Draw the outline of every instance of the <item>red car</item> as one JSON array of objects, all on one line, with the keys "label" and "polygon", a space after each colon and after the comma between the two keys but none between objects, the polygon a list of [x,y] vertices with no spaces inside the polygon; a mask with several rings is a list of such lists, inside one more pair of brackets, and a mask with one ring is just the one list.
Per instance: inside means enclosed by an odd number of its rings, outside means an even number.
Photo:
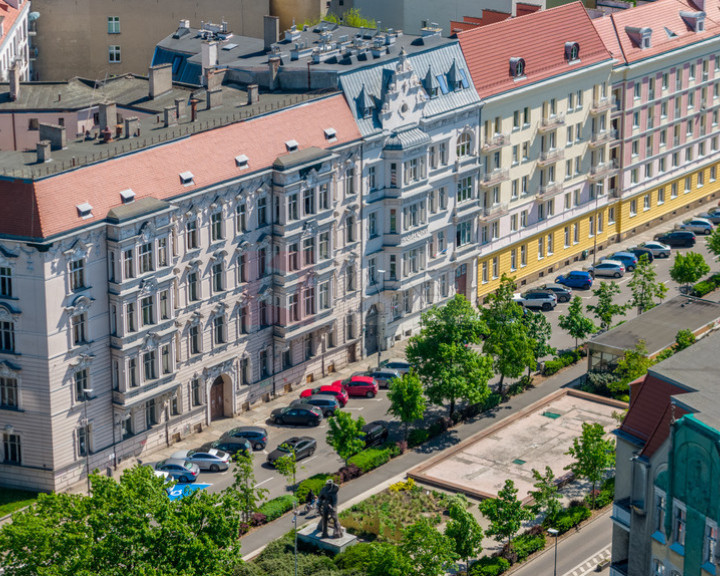
[{"label": "red car", "polygon": [[347,403],[349,399],[348,393],[343,389],[342,385],[338,385],[334,384],[321,386],[311,389],[305,390],[301,393],[300,398],[306,398],[316,394],[326,394],[334,396],[338,401],[341,407],[344,407]]},{"label": "red car", "polygon": [[334,385],[338,384],[342,386],[349,396],[362,396],[370,398],[375,397],[379,389],[378,383],[371,376],[353,376],[350,378],[345,380],[333,382]]}]

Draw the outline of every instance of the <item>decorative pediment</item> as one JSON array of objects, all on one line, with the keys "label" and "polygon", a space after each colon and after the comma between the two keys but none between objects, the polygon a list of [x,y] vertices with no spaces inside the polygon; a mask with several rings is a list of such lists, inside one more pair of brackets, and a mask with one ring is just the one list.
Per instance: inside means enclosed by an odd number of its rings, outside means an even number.
[{"label": "decorative pediment", "polygon": [[203,375],[206,379],[210,380],[214,380],[224,374],[228,375],[230,378],[233,373],[233,361],[234,360],[230,359],[211,367],[207,367],[203,369]]},{"label": "decorative pediment", "polygon": [[11,252],[6,249],[0,244],[0,266],[4,266],[9,267],[13,264],[11,260],[18,258],[18,255]]},{"label": "decorative pediment", "polygon": [[158,281],[154,278],[150,277],[142,280],[140,286],[140,290],[141,294],[145,295],[146,294],[150,294],[156,292],[158,287]]},{"label": "decorative pediment", "polygon": [[248,240],[242,240],[235,250],[238,252],[246,252],[251,246],[250,242],[246,241]]},{"label": "decorative pediment", "polygon": [[199,325],[204,317],[204,315],[198,311],[194,311],[190,317],[187,322],[188,325]]},{"label": "decorative pediment", "polygon": [[212,261],[223,261],[227,253],[225,250],[218,250],[210,257]]},{"label": "decorative pediment", "polygon": [[156,236],[156,230],[154,224],[151,222],[145,222],[140,229],[140,238],[143,243],[147,243],[153,240]]},{"label": "decorative pediment", "polygon": [[0,361],[0,377],[7,378],[18,378],[22,367],[4,359],[3,361]]},{"label": "decorative pediment", "polygon": [[94,359],[94,355],[85,353],[81,353],[76,359],[75,362],[71,363],[71,365],[76,371],[83,370],[89,368],[91,364]]},{"label": "decorative pediment", "polygon": [[82,313],[88,311],[91,306],[94,299],[84,295],[80,295],[75,298],[70,305],[65,308],[66,311],[71,314]]},{"label": "decorative pediment", "polygon": [[63,253],[68,260],[73,261],[85,258],[87,258],[89,253],[90,245],[85,243],[81,240],[76,240],[71,247],[71,248],[63,252]]},{"label": "decorative pediment", "polygon": [[160,338],[156,332],[150,332],[144,337],[141,349],[145,350],[152,349],[156,349],[158,346]]},{"label": "decorative pediment", "polygon": [[224,302],[219,302],[213,309],[211,313],[210,317],[213,318],[220,316],[224,316],[229,308],[228,304]]}]

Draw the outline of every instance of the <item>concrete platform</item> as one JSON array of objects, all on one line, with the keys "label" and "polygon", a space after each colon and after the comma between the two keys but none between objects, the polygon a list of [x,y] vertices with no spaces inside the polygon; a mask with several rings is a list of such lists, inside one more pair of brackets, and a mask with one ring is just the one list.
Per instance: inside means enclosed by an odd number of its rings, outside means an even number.
[{"label": "concrete platform", "polygon": [[566,453],[575,437],[580,436],[583,422],[600,423],[608,433],[618,425],[611,415],[628,407],[625,403],[573,390],[562,389],[512,416],[467,439],[461,443],[411,470],[407,475],[418,481],[445,489],[461,492],[476,498],[495,498],[507,479],[513,480],[518,491],[518,498],[526,499],[534,484],[532,468],[544,472],[546,466],[550,466],[557,478],[568,473],[564,468],[573,460]]},{"label": "concrete platform", "polygon": [[[357,537],[347,532],[340,538],[322,538],[322,532],[317,529],[317,522],[313,522],[312,524],[299,530],[297,534],[299,540],[312,545],[318,548],[329,551],[337,555],[357,543],[358,539]],[[329,532],[332,534],[332,530]]]}]

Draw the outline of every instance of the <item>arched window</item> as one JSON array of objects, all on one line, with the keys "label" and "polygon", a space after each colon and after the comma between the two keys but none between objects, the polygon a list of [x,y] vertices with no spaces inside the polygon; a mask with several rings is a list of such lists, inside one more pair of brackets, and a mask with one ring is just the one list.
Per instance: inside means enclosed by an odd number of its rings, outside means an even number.
[{"label": "arched window", "polygon": [[472,135],[468,132],[464,132],[458,137],[456,151],[458,157],[463,157],[468,156],[472,154]]}]

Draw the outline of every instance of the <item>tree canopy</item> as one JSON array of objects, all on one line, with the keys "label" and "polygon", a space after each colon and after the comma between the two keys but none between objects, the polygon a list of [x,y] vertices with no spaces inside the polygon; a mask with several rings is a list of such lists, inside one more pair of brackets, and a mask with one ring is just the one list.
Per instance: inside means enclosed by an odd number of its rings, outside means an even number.
[{"label": "tree canopy", "polygon": [[614,300],[615,296],[620,293],[620,288],[617,282],[610,282],[602,282],[597,288],[593,290],[593,294],[597,297],[597,303],[594,305],[588,305],[586,309],[594,313],[595,317],[600,321],[601,329],[605,330],[609,330],[612,324],[613,318],[618,315],[625,315],[626,311],[626,304],[617,304]]},{"label": "tree canopy", "polygon": [[349,412],[336,410],[333,416],[328,420],[329,424],[329,428],[326,437],[328,444],[333,447],[339,456],[347,464],[348,459],[361,451],[366,446],[363,438],[365,434],[362,429],[365,424],[364,419],[360,415],[356,421]]},{"label": "tree canopy", "polygon": [[511,479],[507,479],[503,487],[498,493],[497,498],[484,500],[480,504],[481,513],[490,521],[490,525],[486,530],[486,535],[493,536],[500,542],[507,540],[508,544],[512,547],[512,540],[520,530],[523,522],[532,518],[532,512],[522,504],[522,501],[517,498],[518,490]]},{"label": "tree canopy", "polygon": [[388,395],[390,406],[387,411],[399,419],[404,424],[404,435],[406,440],[409,425],[423,416],[426,407],[426,403],[422,384],[417,375],[412,370],[405,374],[399,379],[394,379],[390,384]]},{"label": "tree canopy", "polygon": [[583,305],[581,297],[575,296],[569,305],[567,315],[559,315],[558,323],[560,328],[566,331],[569,335],[575,339],[575,348],[577,348],[579,339],[584,339],[588,336],[596,331],[596,327],[592,320],[586,316],[583,311]]},{"label": "tree canopy", "polygon": [[574,439],[573,444],[567,453],[573,457],[574,461],[565,468],[573,472],[577,478],[584,478],[592,482],[592,504],[594,509],[597,483],[601,481],[605,472],[615,463],[615,453],[613,440],[605,439],[605,431],[600,423],[583,423],[581,436]]},{"label": "tree canopy", "polygon": [[637,308],[638,314],[641,314],[656,305],[655,299],[660,300],[664,299],[667,292],[667,287],[661,282],[657,281],[657,274],[654,266],[650,263],[646,254],[642,254],[639,259],[638,264],[628,285],[632,291],[632,299],[628,305]]},{"label": "tree canopy", "polygon": [[680,284],[686,285],[686,290],[689,291],[690,285],[700,280],[702,277],[710,272],[710,267],[701,254],[694,252],[687,252],[686,254],[676,253],[674,264],[670,269],[670,275],[673,280]]}]

